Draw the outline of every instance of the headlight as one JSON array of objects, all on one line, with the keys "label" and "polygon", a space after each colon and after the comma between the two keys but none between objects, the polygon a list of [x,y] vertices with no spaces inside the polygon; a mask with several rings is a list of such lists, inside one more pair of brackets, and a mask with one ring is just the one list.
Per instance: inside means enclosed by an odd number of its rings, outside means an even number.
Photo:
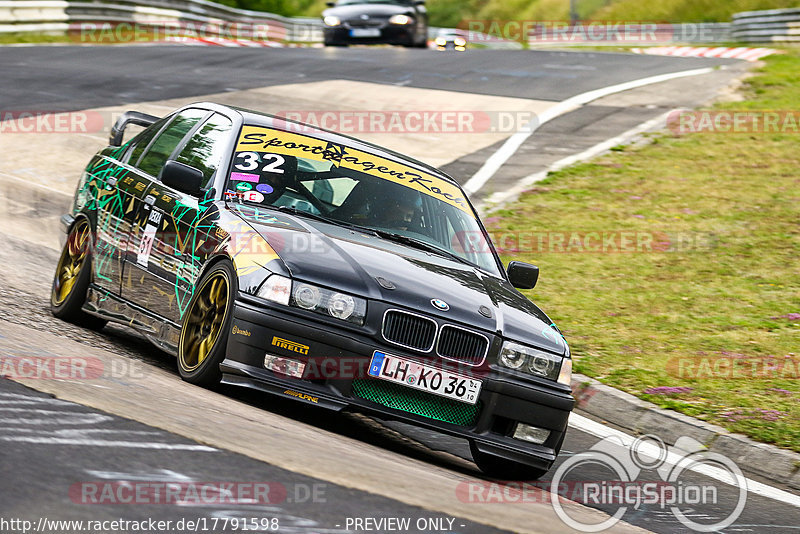
[{"label": "headlight", "polygon": [[412,18],[404,14],[397,14],[390,17],[388,21],[392,24],[405,25],[412,23]]},{"label": "headlight", "polygon": [[313,311],[325,315],[360,325],[364,324],[367,304],[365,299],[315,286],[307,283],[296,282],[293,287],[290,305]]},{"label": "headlight", "polygon": [[562,366],[568,365],[571,372],[571,360],[560,357],[537,349],[512,342],[506,341],[502,348],[499,360],[500,364],[511,369],[518,369],[532,375],[555,380],[561,381],[562,377],[560,373]]},{"label": "headlight", "polygon": [[352,296],[340,293],[335,293],[330,297],[328,304],[328,311],[331,316],[346,320],[352,315],[355,310],[355,300]]},{"label": "headlight", "polygon": [[457,46],[464,46],[466,45],[466,41],[465,39],[460,37],[456,37],[454,40],[454,44]]},{"label": "headlight", "polygon": [[290,302],[291,288],[292,284],[289,278],[275,274],[272,274],[261,286],[257,292],[257,296],[271,301],[286,305]]},{"label": "headlight", "polygon": [[294,292],[295,301],[298,306],[305,309],[314,309],[320,304],[320,292],[318,288],[307,284],[298,284]]},{"label": "headlight", "polygon": [[443,37],[437,37],[435,40],[435,44],[439,46],[445,46],[447,42],[447,40]]},{"label": "headlight", "polygon": [[302,282],[293,281],[286,277],[274,274],[267,278],[256,293],[258,297],[282,304],[300,308],[360,325],[364,324],[366,313],[367,303],[365,299],[334,291]]},{"label": "headlight", "polygon": [[340,25],[341,22],[339,18],[335,16],[329,15],[330,16],[325,16],[323,19],[324,24],[328,26],[336,26]]}]

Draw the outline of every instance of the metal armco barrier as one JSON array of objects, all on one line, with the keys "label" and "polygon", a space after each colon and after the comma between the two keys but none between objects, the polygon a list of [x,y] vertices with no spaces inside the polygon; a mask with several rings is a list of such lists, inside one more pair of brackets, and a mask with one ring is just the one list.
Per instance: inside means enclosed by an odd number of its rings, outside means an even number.
[{"label": "metal armco barrier", "polygon": [[65,0],[0,0],[0,33],[23,32],[64,32],[104,24],[135,24],[141,27],[162,27],[180,29],[200,30],[208,34],[218,33],[223,37],[232,25],[253,28],[260,37],[283,42],[322,42],[322,25],[320,19],[300,17],[291,18],[267,13],[237,9],[204,0],[147,0],[143,2],[130,2],[121,0],[114,3],[69,1]]},{"label": "metal armco barrier", "polygon": [[777,9],[773,10],[742,12],[733,15],[732,30],[733,38],[738,41],[756,43],[763,43],[800,42],[800,9]]}]

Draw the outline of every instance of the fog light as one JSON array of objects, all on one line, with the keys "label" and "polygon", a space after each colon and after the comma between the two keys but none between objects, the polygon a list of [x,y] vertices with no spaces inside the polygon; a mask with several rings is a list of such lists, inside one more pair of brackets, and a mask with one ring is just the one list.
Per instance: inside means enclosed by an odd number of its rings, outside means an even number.
[{"label": "fog light", "polygon": [[513,438],[537,444],[543,444],[548,438],[550,434],[549,430],[544,429],[521,423],[517,423],[513,436]]},{"label": "fog light", "polygon": [[295,378],[302,378],[305,366],[305,363],[299,361],[270,354],[266,354],[264,360],[264,367],[276,373]]}]

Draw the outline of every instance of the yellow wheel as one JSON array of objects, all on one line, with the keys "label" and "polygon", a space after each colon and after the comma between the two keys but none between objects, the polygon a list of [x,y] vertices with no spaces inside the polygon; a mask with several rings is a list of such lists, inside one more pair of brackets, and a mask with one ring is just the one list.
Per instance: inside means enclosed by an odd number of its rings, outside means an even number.
[{"label": "yellow wheel", "polygon": [[51,292],[51,311],[56,317],[96,329],[102,328],[107,321],[87,314],[82,311],[91,277],[91,249],[92,237],[90,223],[85,219],[80,219],[74,225],[68,235],[57,266]]},{"label": "yellow wheel", "polygon": [[233,270],[228,262],[223,261],[213,266],[202,278],[196,286],[195,292],[183,319],[178,351],[179,370],[183,379],[192,383],[205,386],[210,386],[218,383],[221,376],[219,365],[225,356],[234,292],[235,280]]},{"label": "yellow wheel", "polygon": [[82,219],[73,228],[69,234],[58,264],[52,290],[51,302],[55,307],[64,303],[73,290],[80,276],[82,268],[87,257],[91,236],[91,231],[88,221]]}]

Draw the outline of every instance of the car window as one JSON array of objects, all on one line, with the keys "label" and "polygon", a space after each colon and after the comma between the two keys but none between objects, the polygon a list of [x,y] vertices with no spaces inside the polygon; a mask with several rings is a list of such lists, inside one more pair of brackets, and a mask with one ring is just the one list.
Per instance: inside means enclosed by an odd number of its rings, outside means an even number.
[{"label": "car window", "polygon": [[212,180],[222,158],[223,152],[226,147],[225,141],[232,127],[232,121],[220,114],[213,114],[204,124],[190,139],[176,159],[179,162],[193,167],[202,171],[207,184]]},{"label": "car window", "polygon": [[145,150],[153,138],[172,117],[171,115],[159,120],[132,139],[124,157],[122,161],[136,163],[144,150]]},{"label": "car window", "polygon": [[143,171],[157,178],[164,164],[186,135],[208,112],[200,109],[188,109],[178,114],[150,145],[144,154],[135,165]]}]

